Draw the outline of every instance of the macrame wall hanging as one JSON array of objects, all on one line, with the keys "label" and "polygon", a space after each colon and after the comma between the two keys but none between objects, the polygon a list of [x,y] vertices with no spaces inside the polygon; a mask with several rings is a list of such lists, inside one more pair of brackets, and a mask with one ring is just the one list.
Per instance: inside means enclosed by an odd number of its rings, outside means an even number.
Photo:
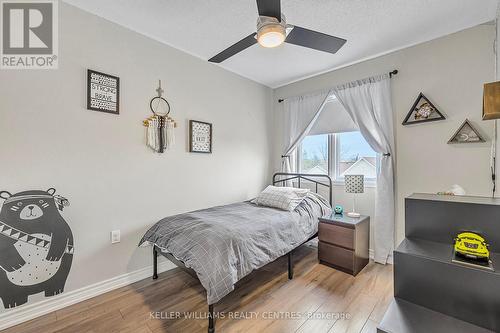
[{"label": "macrame wall hanging", "polygon": [[159,86],[157,90],[158,95],[150,100],[150,109],[153,115],[142,122],[146,129],[146,144],[154,151],[158,153],[163,153],[174,146],[175,140],[174,128],[176,128],[177,124],[172,117],[169,116],[170,112],[170,105],[166,99],[162,96],[164,91],[161,87],[161,80],[159,80]]}]

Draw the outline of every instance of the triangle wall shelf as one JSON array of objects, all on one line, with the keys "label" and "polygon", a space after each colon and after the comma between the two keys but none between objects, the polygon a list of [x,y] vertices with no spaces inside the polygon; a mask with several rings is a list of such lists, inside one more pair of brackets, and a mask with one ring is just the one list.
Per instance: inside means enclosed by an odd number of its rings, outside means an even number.
[{"label": "triangle wall shelf", "polygon": [[473,126],[467,118],[449,140],[447,144],[464,143],[476,143],[485,142],[485,140],[477,130]]},{"label": "triangle wall shelf", "polygon": [[423,93],[420,93],[414,103],[410,110],[403,121],[402,125],[409,125],[427,122],[443,120],[447,118],[437,109]]}]

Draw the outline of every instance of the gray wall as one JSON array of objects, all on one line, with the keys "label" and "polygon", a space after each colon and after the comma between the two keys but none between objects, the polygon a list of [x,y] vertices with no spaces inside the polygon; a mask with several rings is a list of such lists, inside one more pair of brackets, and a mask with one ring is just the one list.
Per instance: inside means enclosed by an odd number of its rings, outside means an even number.
[{"label": "gray wall", "polygon": [[[397,199],[396,244],[403,238],[404,231],[403,198],[414,192],[428,192],[433,193],[447,189],[455,183],[463,186],[469,195],[487,195],[491,193],[489,166],[489,157],[493,122],[481,120],[483,83],[493,81],[494,77],[494,55],[492,49],[495,33],[494,25],[488,24],[466,30],[374,59],[291,84],[275,90],[275,120],[277,131],[275,136],[274,169],[279,169],[279,161],[282,133],[279,123],[283,112],[281,104],[276,103],[277,98],[298,95],[330,87],[353,80],[398,69],[399,73],[393,80],[393,99],[397,160]],[[402,127],[401,123],[413,103],[419,92],[423,92],[447,117],[446,121]],[[469,119],[489,141],[483,144],[451,145],[445,144],[465,118]],[[358,195],[361,213],[373,215],[374,189],[368,189],[366,194]],[[337,203],[350,206],[350,199],[340,188],[335,191]]]},{"label": "gray wall", "polygon": [[[0,71],[0,189],[14,193],[22,190],[55,188],[70,200],[71,205],[63,213],[73,231],[75,239],[75,255],[65,292],[143,268],[151,264],[150,248],[137,248],[138,241],[148,227],[163,217],[182,212],[251,198],[269,182],[271,170],[270,164],[272,91],[268,88],[238,76],[200,59],[191,56],[61,2],[60,7],[60,61],[58,70]],[[161,156],[145,147],[142,120],[150,116],[149,101],[156,93],[158,79],[162,79],[167,98],[172,106],[172,115],[178,122],[175,147]],[[88,68],[119,76],[121,81],[121,112],[119,116],[86,110],[86,72]],[[187,126],[189,118],[213,123],[214,137],[213,155],[187,153]],[[122,242],[111,246],[109,232],[121,228]]]}]

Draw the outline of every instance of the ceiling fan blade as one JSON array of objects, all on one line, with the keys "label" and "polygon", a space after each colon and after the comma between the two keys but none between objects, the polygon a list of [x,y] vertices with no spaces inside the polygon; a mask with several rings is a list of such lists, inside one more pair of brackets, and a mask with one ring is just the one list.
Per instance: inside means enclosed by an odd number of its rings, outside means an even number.
[{"label": "ceiling fan blade", "polygon": [[295,25],[288,35],[285,41],[292,44],[314,49],[334,54],[346,43],[346,40],[341,38],[329,35],[304,28]]},{"label": "ceiling fan blade", "polygon": [[274,17],[278,19],[281,23],[281,5],[280,0],[256,0],[258,9],[259,16],[263,16]]},{"label": "ceiling fan blade", "polygon": [[253,33],[239,41],[213,57],[208,60],[210,62],[219,63],[240,52],[251,46],[256,43],[257,43],[257,41],[255,37],[256,33]]}]

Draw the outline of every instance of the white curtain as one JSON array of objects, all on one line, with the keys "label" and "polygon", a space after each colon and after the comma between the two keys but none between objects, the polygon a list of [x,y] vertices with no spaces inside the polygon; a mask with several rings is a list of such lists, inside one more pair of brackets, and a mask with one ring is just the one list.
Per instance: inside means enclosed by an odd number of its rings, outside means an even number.
[{"label": "white curtain", "polygon": [[391,100],[391,91],[389,74],[357,81],[343,85],[333,89],[333,93],[343,105],[372,149],[378,153],[379,159],[377,174],[377,183],[375,199],[375,215],[372,221],[374,236],[374,260],[385,265],[394,245],[395,204],[394,183],[394,148],[393,115]]},{"label": "white curtain", "polygon": [[319,116],[323,108],[326,103],[331,91],[322,91],[313,94],[302,96],[287,98],[284,102],[284,115],[283,134],[284,132],[282,155],[281,172],[295,172],[295,163],[291,163],[292,155],[295,151],[299,143],[306,137]]}]

